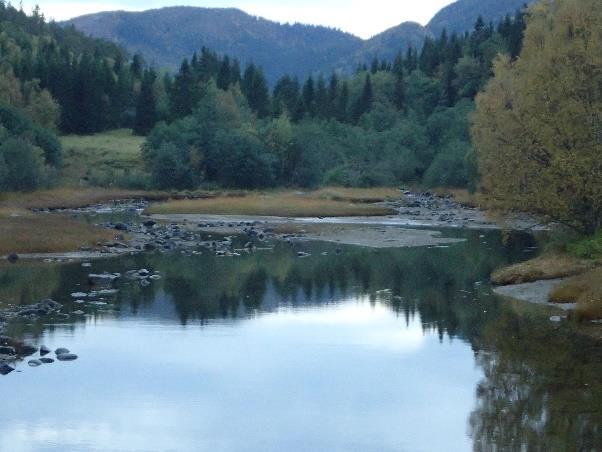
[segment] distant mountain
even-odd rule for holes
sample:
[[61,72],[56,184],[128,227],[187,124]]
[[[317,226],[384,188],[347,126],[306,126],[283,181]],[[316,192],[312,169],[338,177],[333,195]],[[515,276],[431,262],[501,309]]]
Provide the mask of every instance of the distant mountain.
[[521,8],[526,4],[531,4],[538,0],[459,0],[440,10],[427,25],[427,29],[438,37],[445,28],[448,33],[461,33],[472,30],[478,17],[482,16],[485,22],[497,22],[508,14],[513,15],[516,10]]
[[262,67],[271,83],[285,73],[297,75],[303,77],[316,72],[328,72],[336,68],[348,69],[360,62],[368,61],[375,56],[389,58],[401,50],[405,51],[408,45],[421,46],[427,31],[419,25],[412,23],[404,24],[366,41],[351,34],[330,28],[297,24],[282,24],[250,15],[238,9],[230,8],[169,7],[141,12],[105,12],[78,17],[67,22],[82,31],[95,37],[107,39],[124,45],[129,51],[142,53],[147,61],[173,69],[178,67],[182,60],[205,46],[216,52],[238,58],[242,63],[253,62]]
[[218,53],[237,58],[243,64],[253,62],[262,67],[271,85],[283,74],[293,74],[302,78],[318,72],[328,73],[334,70],[350,72],[360,63],[368,63],[374,58],[392,60],[399,51],[405,52],[409,45],[420,49],[426,36],[438,36],[445,27],[451,33],[471,30],[480,14],[487,21],[497,21],[507,14],[512,14],[526,3],[532,3],[536,0],[459,0],[439,11],[426,28],[417,23],[406,22],[366,40],[333,28],[298,24],[283,24],[247,14],[239,9],[229,8],[170,7],[139,12],[116,11],[85,15],[65,22],[94,37],[107,39],[122,45],[132,53],[140,52],[149,63],[170,69],[177,69],[184,58],[189,57],[204,46]]
[[389,29],[379,34],[368,40],[363,41],[361,48],[356,52],[348,56],[342,58],[337,64],[337,69],[344,71],[355,68],[358,63],[370,62],[374,58],[381,60],[393,61],[396,56],[400,51],[405,52],[408,47],[418,48],[422,48],[424,42],[426,37],[432,37],[431,32],[418,23],[412,22],[405,22],[398,26]]

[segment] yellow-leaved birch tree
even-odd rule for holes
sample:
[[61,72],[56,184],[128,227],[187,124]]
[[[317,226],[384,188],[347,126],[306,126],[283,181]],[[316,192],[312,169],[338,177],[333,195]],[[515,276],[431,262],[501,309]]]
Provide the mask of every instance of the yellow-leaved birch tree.
[[477,98],[477,107],[473,117],[472,134],[478,157],[482,189],[507,207],[535,212],[576,227],[587,233],[594,233],[602,228],[602,9],[600,0],[544,0],[529,8],[523,50],[515,62],[504,56],[499,56],[494,65],[495,76]]

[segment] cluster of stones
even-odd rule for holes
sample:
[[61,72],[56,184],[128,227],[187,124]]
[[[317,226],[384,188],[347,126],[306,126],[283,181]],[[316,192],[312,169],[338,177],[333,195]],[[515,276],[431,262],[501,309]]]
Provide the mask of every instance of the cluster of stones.
[[[39,357],[31,359],[27,362],[30,367],[38,367],[44,364],[50,364],[55,362],[55,359],[46,356],[53,352],[47,347],[43,345],[38,348],[31,345],[20,342],[8,337],[0,336],[0,375],[5,376],[16,370],[13,366],[14,362],[39,353]],[[79,358],[77,355],[72,353],[67,348],[57,348],[54,353],[57,361],[73,361]]]

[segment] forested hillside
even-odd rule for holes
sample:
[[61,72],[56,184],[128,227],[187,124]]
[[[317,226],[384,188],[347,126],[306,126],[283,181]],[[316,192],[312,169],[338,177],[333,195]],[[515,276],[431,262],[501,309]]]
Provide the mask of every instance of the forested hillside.
[[68,22],[84,32],[96,37],[103,38],[123,44],[133,53],[141,52],[148,61],[158,66],[177,69],[182,59],[205,47],[222,54],[226,54],[239,59],[242,63],[253,62],[263,68],[269,81],[273,81],[285,72],[303,76],[329,68],[343,57],[356,53],[362,48],[362,39],[335,29],[297,24],[281,24],[253,16],[233,8],[170,7],[142,12],[108,12],[79,17]]
[[513,14],[517,9],[521,9],[526,5],[533,3],[538,0],[459,0],[445,7],[436,14],[427,25],[427,29],[437,37],[444,29],[449,33],[456,33],[461,34],[472,29],[475,19],[480,16],[487,22],[491,21],[496,22],[500,20],[508,14]]
[[249,15],[237,9],[178,7],[171,7],[141,12],[109,12],[88,15],[76,18],[68,22],[88,34],[123,44],[133,53],[141,52],[150,63],[177,70],[182,59],[206,47],[220,54],[236,58],[244,64],[251,62],[262,67],[270,86],[283,74],[305,77],[311,74],[336,70],[351,74],[358,62],[369,62],[373,57],[393,59],[399,51],[405,52],[409,46],[420,48],[426,36],[432,36],[424,27],[414,23],[405,23],[384,32],[367,41],[339,30],[318,26],[281,24]]
[[[473,99],[492,74],[492,61],[499,52],[515,57],[520,50],[524,25],[523,14],[513,18],[508,17],[496,28],[479,20],[470,36],[443,35],[436,40],[427,39],[421,51],[411,50],[391,61],[374,59],[370,65],[360,65],[353,77],[326,76],[310,77],[300,82],[295,76],[282,76],[271,93],[263,69],[254,65],[247,66],[242,74],[236,62],[206,50],[183,63],[173,79],[149,80],[148,97],[139,104],[138,117],[157,118],[155,104],[170,104],[167,120],[153,128],[144,147],[145,160],[152,175],[151,185],[160,188],[193,188],[201,183],[250,188],[283,185],[304,187],[325,184],[356,186],[390,185],[408,183],[465,187],[476,182],[476,163],[469,136],[469,115],[473,109]],[[160,102],[150,94],[160,91],[167,93],[167,101]],[[166,84],[166,88],[157,89],[156,84]],[[144,131],[151,129],[153,123],[148,123]]]
[[136,98],[143,72],[143,61],[136,57],[130,65],[123,49],[107,41],[89,38],[72,28],[66,28],[47,23],[37,8],[30,16],[2,1],[0,5],[0,190],[23,190],[50,183],[56,168],[61,164],[61,148],[55,133],[90,133],[131,124],[134,119]]
[[161,67],[177,70],[182,59],[206,47],[222,55],[228,55],[239,60],[243,65],[251,62],[262,67],[271,87],[279,77],[286,74],[303,78],[311,74],[328,73],[334,70],[347,74],[352,73],[358,63],[370,62],[374,58],[393,60],[398,52],[405,52],[409,46],[420,49],[426,37],[439,37],[445,27],[449,35],[455,33],[462,34],[472,29],[477,18],[482,15],[486,23],[497,22],[533,0],[459,0],[438,13],[426,27],[411,22],[403,23],[366,40],[334,29],[298,24],[282,24],[252,16],[234,8],[210,8],[172,7],[140,12],[105,12],[78,17],[67,22],[88,34],[122,44],[133,54],[138,52],[144,55],[147,61]]

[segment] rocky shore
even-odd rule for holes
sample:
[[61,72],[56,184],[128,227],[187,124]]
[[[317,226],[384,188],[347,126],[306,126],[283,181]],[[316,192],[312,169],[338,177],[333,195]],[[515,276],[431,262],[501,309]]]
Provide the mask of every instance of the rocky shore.
[[[83,247],[77,251],[66,253],[11,255],[11,260],[26,259],[42,259],[48,262],[93,259],[153,250],[168,251],[180,250],[192,254],[206,250],[222,255],[236,255],[237,251],[233,247],[233,237],[240,236],[262,242],[268,239],[277,239],[289,241],[308,240],[330,241],[344,244],[374,247],[436,246],[454,243],[458,239],[445,239],[440,232],[417,228],[500,229],[499,225],[487,218],[483,211],[457,203],[450,197],[441,197],[428,192],[418,193],[405,191],[399,200],[379,203],[398,213],[381,217],[301,218],[177,214],[145,217],[143,213],[149,204],[143,200],[123,200],[72,210],[53,210],[57,212],[67,213],[76,218],[86,217],[88,222],[98,218],[97,225],[115,231],[114,240],[98,242],[95,247]],[[525,215],[507,219],[506,226],[518,230],[541,229],[532,218]],[[124,216],[123,221],[101,221],[104,214]],[[224,237],[208,237],[214,234]],[[252,243],[248,246],[258,246]]]

